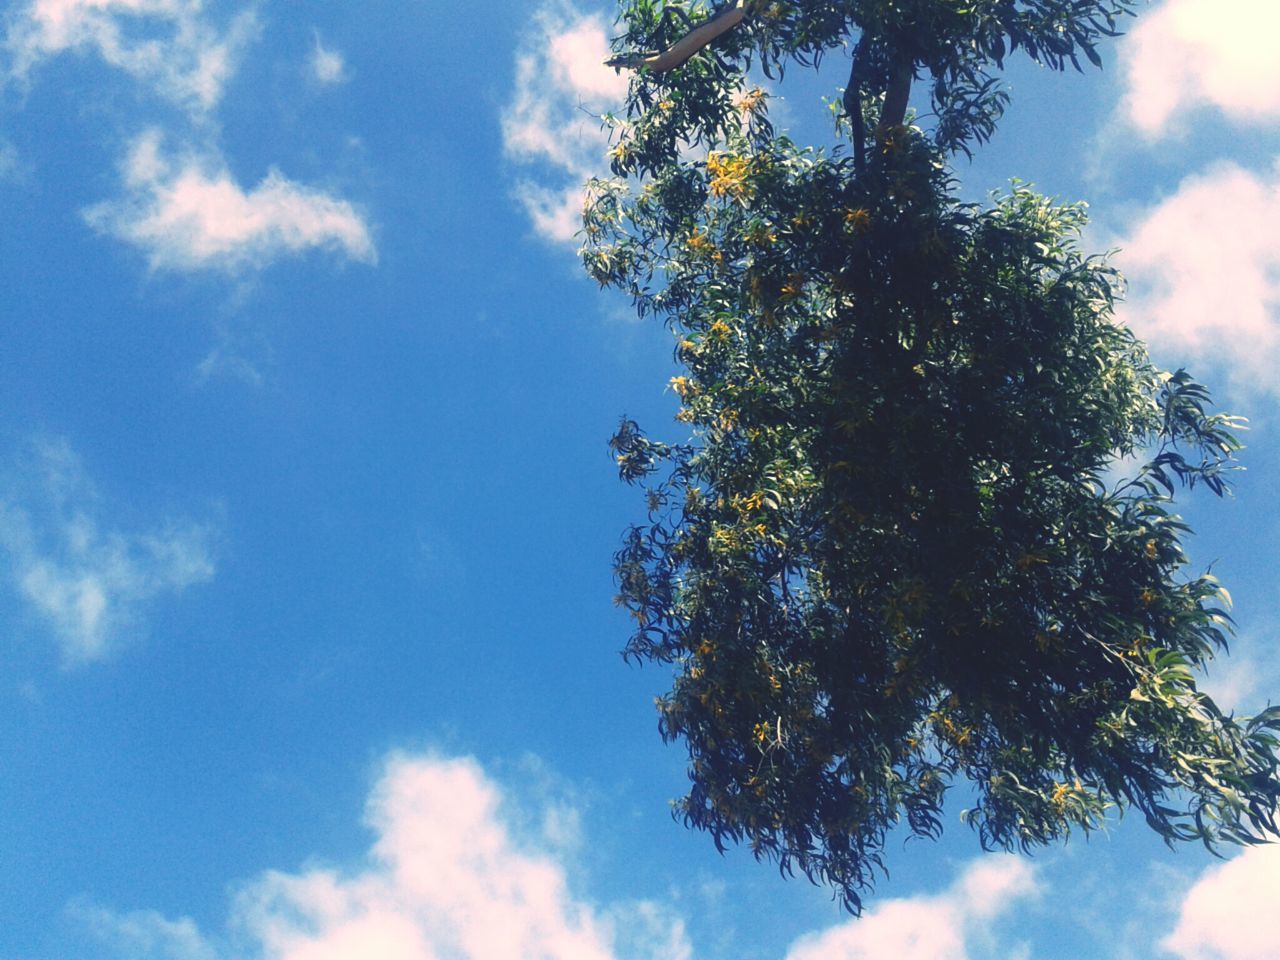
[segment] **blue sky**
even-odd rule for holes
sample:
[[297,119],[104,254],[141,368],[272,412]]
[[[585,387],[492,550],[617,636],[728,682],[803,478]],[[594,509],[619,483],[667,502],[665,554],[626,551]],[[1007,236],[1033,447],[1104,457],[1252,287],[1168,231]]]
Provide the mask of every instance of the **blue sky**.
[[[670,818],[666,801],[684,792],[681,750],[660,744],[651,699],[666,688],[662,670],[626,667],[617,655],[628,628],[611,602],[610,554],[642,505],[616,479],[604,445],[621,413],[672,432],[671,339],[579,274],[572,236],[582,179],[604,169],[596,113],[622,95],[621,80],[600,65],[612,13],[605,1],[379,4],[176,0],[9,0],[0,12],[0,623],[0,960],[533,960],[951,960],[963,957],[1256,960],[1280,956],[1280,847],[1215,860],[1196,847],[1166,852],[1136,817],[1032,858],[982,855],[953,807],[943,842],[890,843],[890,873],[859,922],[842,915],[826,893],[687,832]],[[1115,248],[1132,284],[1123,312],[1166,366],[1188,365],[1253,426],[1234,500],[1188,499],[1194,561],[1219,573],[1234,594],[1240,636],[1205,684],[1246,713],[1280,694],[1273,640],[1280,622],[1280,523],[1273,505],[1280,462],[1280,14],[1272,0],[1158,0],[1105,53],[1107,71],[1062,77],[1019,63],[1010,73],[1015,103],[994,143],[958,173],[975,199],[1016,176],[1095,210],[1088,245]],[[843,82],[838,55],[820,76],[789,75],[774,116],[801,138],[826,138],[819,99]]]

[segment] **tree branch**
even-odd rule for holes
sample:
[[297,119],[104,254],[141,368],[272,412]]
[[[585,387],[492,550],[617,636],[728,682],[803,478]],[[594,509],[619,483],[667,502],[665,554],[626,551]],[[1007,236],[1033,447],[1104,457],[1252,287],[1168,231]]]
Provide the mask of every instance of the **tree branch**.
[[864,32],[854,48],[850,76],[842,100],[842,104],[850,124],[854,146],[855,168],[859,174],[865,168],[865,121],[862,109],[862,86],[866,78],[866,58],[868,46],[867,34]]
[[889,128],[903,124],[909,101],[910,90],[914,76],[914,63],[912,58],[898,54],[894,59],[880,119],[877,130],[877,135],[882,137]]
[[657,73],[670,71],[682,65],[697,53],[741,22],[745,15],[748,0],[734,0],[722,8],[707,21],[689,32],[663,51],[640,54],[626,54],[613,57],[605,61],[606,66],[627,69],[639,69],[643,67]]

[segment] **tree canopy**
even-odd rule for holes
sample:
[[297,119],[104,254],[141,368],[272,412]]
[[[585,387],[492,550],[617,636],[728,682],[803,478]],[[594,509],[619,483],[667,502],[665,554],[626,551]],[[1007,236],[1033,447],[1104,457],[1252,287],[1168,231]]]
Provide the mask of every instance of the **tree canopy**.
[[[689,440],[663,444],[626,419],[611,443],[623,479],[644,487],[649,516],[629,530],[616,560],[620,602],[636,619],[626,656],[673,666],[673,688],[659,700],[661,734],[688,747],[690,791],[677,805],[684,822],[829,885],[856,912],[879,870],[890,829],[937,836],[948,787],[967,782],[973,805],[962,814],[986,848],[1033,848],[1100,825],[1113,807],[1136,808],[1166,841],[1258,842],[1276,828],[1279,708],[1236,719],[1197,687],[1194,671],[1226,645],[1227,593],[1210,574],[1190,574],[1172,498],[1179,485],[1224,493],[1241,423],[1212,409],[1206,389],[1184,372],[1161,372],[1112,313],[1122,282],[1106,260],[1079,251],[1084,206],[1056,204],[1019,183],[984,207],[961,202],[948,159],[990,137],[1006,100],[994,72],[1018,50],[1055,69],[1100,62],[1096,46],[1135,5],[1129,0],[841,0],[741,2],[742,20],[673,69],[651,70],[636,53],[667,48],[719,13],[658,0],[624,0],[617,63],[636,64],[624,118],[615,118],[614,178],[593,183],[584,218],[586,269],[603,284],[629,291],[642,315],[660,315],[674,330],[682,373],[671,380]],[[798,146],[771,128],[767,92],[745,79],[753,63],[773,77],[844,48],[852,52],[842,123],[850,144],[828,150]],[[908,116],[908,92],[923,80],[929,112]]]

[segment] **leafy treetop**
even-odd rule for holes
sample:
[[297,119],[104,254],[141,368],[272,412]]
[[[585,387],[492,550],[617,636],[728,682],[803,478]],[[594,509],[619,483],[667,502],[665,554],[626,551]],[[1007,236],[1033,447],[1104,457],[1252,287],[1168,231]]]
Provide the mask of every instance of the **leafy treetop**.
[[[675,333],[682,372],[671,381],[690,442],[662,444],[625,419],[611,444],[623,479],[645,487],[649,518],[630,529],[616,561],[620,602],[636,620],[626,655],[672,665],[674,685],[658,702],[661,734],[688,746],[691,788],[677,809],[687,823],[829,885],[856,912],[879,869],[888,832],[901,824],[917,835],[938,835],[947,787],[967,782],[974,801],[964,815],[986,847],[1029,849],[1102,824],[1110,807],[1135,807],[1166,841],[1257,842],[1276,827],[1279,708],[1237,720],[1196,687],[1194,672],[1226,644],[1227,594],[1210,575],[1186,575],[1185,525],[1170,507],[1178,484],[1223,492],[1238,444],[1236,418],[1211,412],[1207,391],[1184,372],[1161,373],[1111,313],[1121,281],[1105,261],[1078,251],[1083,206],[1054,204],[1020,184],[985,208],[959,202],[946,163],[951,128],[981,140],[985,129],[946,98],[1016,46],[1058,67],[1111,30],[1125,2],[852,1],[756,5],[737,29],[669,74],[638,73],[615,154],[615,169],[643,177],[595,182],[584,218],[586,268],[603,284],[629,291],[641,313],[662,315]],[[935,138],[872,109],[849,116],[854,140],[874,149],[822,153],[773,134],[764,91],[741,89],[741,65],[753,54],[771,68],[815,59],[853,31],[885,63],[906,63],[933,79]],[[651,0],[630,0],[620,49],[662,47],[669,19]],[[886,75],[872,70],[858,102],[884,104]],[[699,157],[678,154],[680,143],[702,138],[709,148]]]

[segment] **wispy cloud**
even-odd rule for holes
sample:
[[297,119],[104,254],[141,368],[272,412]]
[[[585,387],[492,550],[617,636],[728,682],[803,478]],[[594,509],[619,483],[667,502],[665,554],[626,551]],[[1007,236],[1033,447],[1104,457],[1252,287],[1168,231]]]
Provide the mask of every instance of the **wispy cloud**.
[[125,915],[117,914],[87,902],[74,902],[68,906],[67,913],[71,919],[78,921],[107,946],[132,960],[217,960],[217,953],[205,941],[194,922],[186,918],[173,922],[154,911],[139,911]]
[[316,31],[309,63],[311,76],[320,85],[332,85],[342,83],[347,79],[345,59],[340,52],[325,46]]
[[536,231],[549,240],[570,242],[579,229],[585,180],[606,170],[607,135],[601,128],[600,115],[621,102],[626,92],[628,79],[602,64],[609,52],[604,16],[586,13],[566,0],[550,0],[533,17],[517,56],[514,95],[501,116],[505,152],[522,170],[515,193],[530,215]]
[[22,162],[15,146],[5,138],[0,137],[0,182],[19,180],[23,176]]
[[1229,656],[1220,656],[1209,664],[1206,676],[1197,680],[1198,687],[1208,693],[1222,709],[1245,715],[1256,714],[1280,698],[1280,664],[1274,654],[1274,638],[1280,633],[1274,620],[1264,617],[1253,622],[1231,639]]
[[1185,960],[1273,960],[1280,955],[1280,925],[1276,918],[1276,905],[1280,900],[1280,843],[1249,848],[1233,859],[1206,871],[1183,899],[1175,928],[1160,945]]
[[[787,953],[787,960],[964,960],[971,955],[967,950],[974,941],[985,943],[990,940],[989,925],[1018,901],[1037,894],[1038,888],[1030,865],[1011,854],[978,859],[970,864],[948,890],[938,895],[889,900],[873,907],[865,916],[798,940]],[[990,956],[984,949],[975,955]]]
[[207,111],[218,102],[246,44],[256,36],[257,26],[252,12],[242,12],[221,28],[208,18],[202,0],[31,0],[11,16],[5,43],[11,77],[26,81],[33,69],[46,60],[68,51],[92,54],[150,87],[157,95],[195,111]]
[[280,258],[315,248],[330,250],[360,262],[376,263],[376,250],[365,220],[350,203],[298,184],[273,171],[260,183],[248,191],[236,183],[218,154],[188,152],[176,157],[166,156],[162,135],[152,128],[135,140],[122,167],[125,197],[96,205],[85,212],[86,220],[96,228],[143,249],[154,269],[192,270],[205,269],[238,270],[247,267],[263,267]]
[[[352,873],[314,867],[297,873],[269,872],[248,886],[235,900],[229,926],[251,949],[225,952],[214,938],[201,936],[189,919],[172,920],[150,911],[116,914],[98,908],[74,907],[101,938],[132,959],[139,955],[176,960],[211,960],[247,954],[270,960],[371,957],[381,960],[434,960],[443,956],[471,960],[614,960],[620,938],[611,915],[574,894],[565,868],[547,839],[525,835],[513,824],[530,819],[511,815],[512,800],[472,759],[395,755],[388,759],[367,804],[366,820],[377,836],[364,864]],[[636,920],[626,935],[629,959],[686,960],[691,955],[680,924],[654,903],[638,903],[625,912]]]
[[1280,360],[1280,162],[1268,174],[1256,174],[1229,162],[1184,179],[1174,194],[1140,216],[1122,241],[1118,263],[1132,284],[1122,316],[1160,352],[1185,352],[1195,359],[1223,363],[1240,388],[1256,392],[1280,392],[1275,370]]
[[77,456],[63,440],[36,444],[22,466],[0,490],[0,559],[13,588],[56,638],[66,664],[73,665],[100,659],[112,651],[127,627],[138,627],[143,607],[152,599],[211,579],[214,573],[209,527],[188,521],[171,521],[140,531],[119,530],[103,521],[103,507]]
[[1153,137],[1187,128],[1182,119],[1190,107],[1213,106],[1235,120],[1280,120],[1280,57],[1275,39],[1280,32],[1280,6],[1272,0],[1166,0],[1154,12],[1144,14],[1121,47],[1128,85],[1122,112],[1133,126]]

